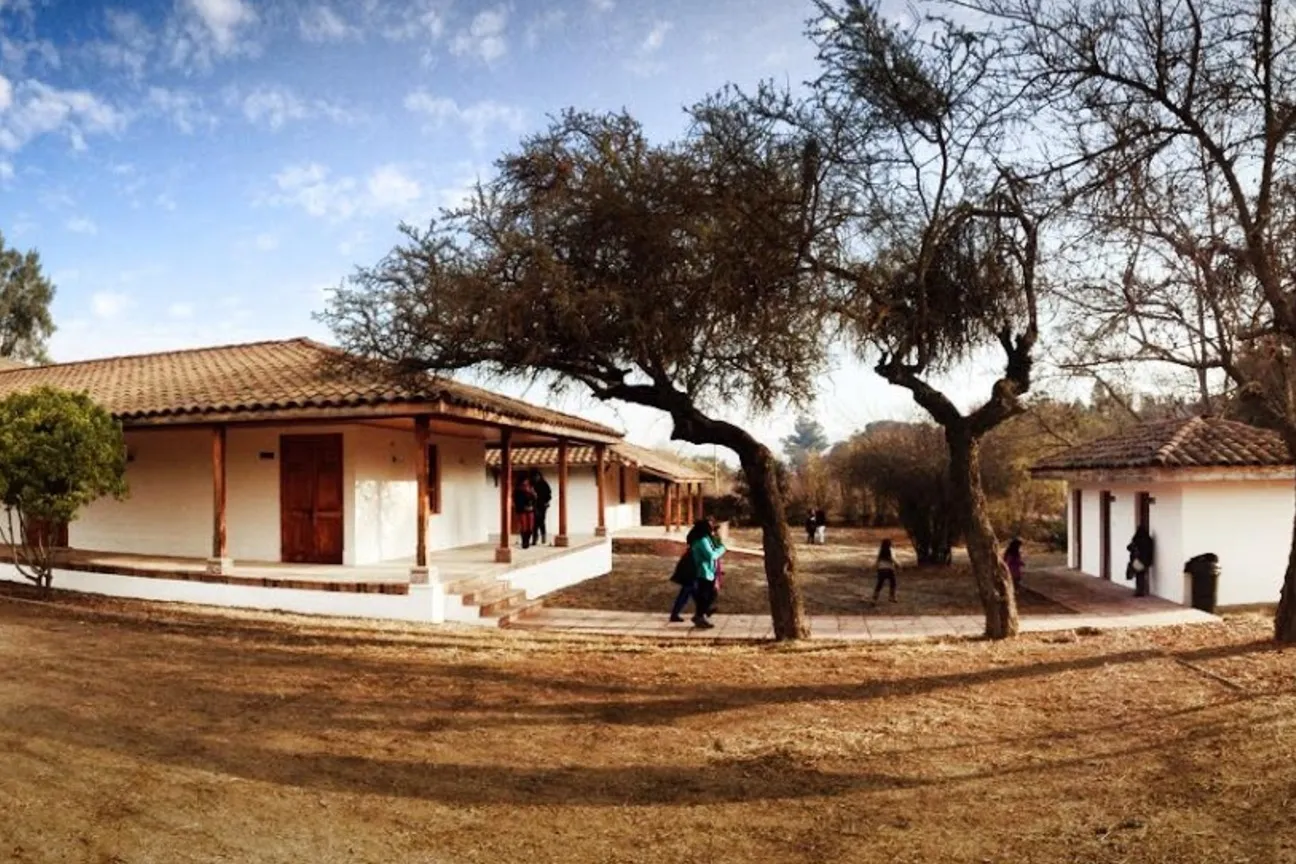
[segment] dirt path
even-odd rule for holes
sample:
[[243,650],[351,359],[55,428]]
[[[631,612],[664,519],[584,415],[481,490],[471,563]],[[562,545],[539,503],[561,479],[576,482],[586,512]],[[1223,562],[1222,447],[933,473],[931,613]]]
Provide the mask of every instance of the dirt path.
[[330,862],[887,861],[1296,861],[1289,811],[1296,782],[1296,653],[1271,650],[1262,619],[1155,631],[1030,637],[999,645],[979,642],[847,647],[670,646],[499,632],[464,633],[253,615],[218,617],[123,602],[95,601],[93,610],[0,600],[0,860],[16,862]]

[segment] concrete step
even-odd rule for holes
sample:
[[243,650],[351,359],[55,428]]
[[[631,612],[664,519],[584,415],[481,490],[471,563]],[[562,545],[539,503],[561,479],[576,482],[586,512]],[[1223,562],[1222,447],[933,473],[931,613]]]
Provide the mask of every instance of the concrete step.
[[519,627],[526,627],[525,618],[537,612],[544,607],[544,598],[536,598],[532,600],[526,600],[508,610],[498,618],[500,628]]
[[527,602],[525,590],[511,588],[496,598],[478,605],[480,617],[494,617],[501,616]]
[[463,578],[446,584],[445,588],[446,594],[462,596],[469,593],[486,589],[502,582],[495,575],[486,575],[484,576],[475,576]]
[[494,580],[491,584],[476,586],[460,595],[463,605],[474,605],[481,606],[501,599],[508,595],[514,590],[507,580]]

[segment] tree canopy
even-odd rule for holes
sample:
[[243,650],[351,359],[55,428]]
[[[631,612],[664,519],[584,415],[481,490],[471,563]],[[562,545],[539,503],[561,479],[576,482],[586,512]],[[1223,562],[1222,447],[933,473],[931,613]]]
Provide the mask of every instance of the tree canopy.
[[56,291],[52,283],[42,272],[39,256],[34,250],[22,254],[16,249],[6,247],[3,234],[0,234],[0,357],[24,361],[47,362],[46,341],[55,329],[49,308]]
[[821,424],[809,415],[800,415],[796,418],[793,432],[781,440],[784,454],[796,470],[801,470],[810,457],[822,454],[828,447],[830,443]]
[[44,531],[33,530],[38,524],[46,527],[72,522],[84,506],[107,495],[120,498],[127,494],[125,475],[126,459],[120,424],[85,394],[44,387],[12,394],[0,401],[0,502],[7,511],[0,523],[0,539],[15,548],[18,568],[31,581],[47,586],[52,578],[53,552]]
[[714,415],[721,406],[743,404],[758,412],[807,398],[806,386],[826,365],[829,343],[824,305],[829,282],[806,263],[806,238],[814,229],[818,167],[812,151],[732,101],[716,99],[694,108],[691,132],[679,141],[653,144],[630,115],[567,112],[497,161],[498,175],[478,187],[470,203],[424,229],[405,227],[406,241],[374,267],[361,269],[334,294],[324,317],[344,346],[361,355],[393,361],[409,373],[475,369],[506,377],[543,377],[560,386],[581,385],[598,398],[637,402],[670,413],[675,439],[729,447],[739,456],[751,492],[754,514],[765,529],[765,553],[776,635],[788,639],[808,632],[792,576],[792,560],[771,453],[748,432]]

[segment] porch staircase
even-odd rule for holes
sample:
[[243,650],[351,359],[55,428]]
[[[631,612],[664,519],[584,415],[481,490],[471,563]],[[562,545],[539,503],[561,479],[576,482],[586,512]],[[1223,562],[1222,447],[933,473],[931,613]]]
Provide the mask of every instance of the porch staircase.
[[457,596],[465,607],[477,607],[479,616],[484,619],[495,619],[499,627],[509,627],[525,616],[539,610],[544,604],[543,598],[527,599],[525,590],[513,588],[509,581],[492,575],[466,577],[446,585],[446,595]]

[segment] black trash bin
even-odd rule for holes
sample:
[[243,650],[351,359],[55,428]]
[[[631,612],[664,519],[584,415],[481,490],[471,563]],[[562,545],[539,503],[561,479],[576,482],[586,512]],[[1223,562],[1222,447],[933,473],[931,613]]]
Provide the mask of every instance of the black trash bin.
[[1191,578],[1191,607],[1211,613],[1215,613],[1217,598],[1217,584],[1220,571],[1218,555],[1212,553],[1206,553],[1192,557],[1185,563],[1184,570]]

